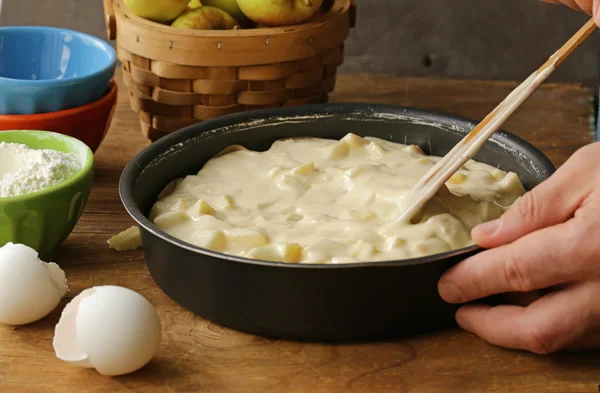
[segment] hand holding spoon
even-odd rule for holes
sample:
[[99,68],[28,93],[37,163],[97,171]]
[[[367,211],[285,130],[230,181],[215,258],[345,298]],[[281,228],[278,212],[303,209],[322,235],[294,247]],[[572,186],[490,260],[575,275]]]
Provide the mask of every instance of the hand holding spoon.
[[593,19],[587,23],[536,71],[514,90],[479,124],[469,133],[448,153],[429,170],[400,202],[400,212],[399,221],[410,221],[415,214],[431,199],[456,171],[476,154],[486,142],[504,123],[535,91],[556,69],[572,52],[594,32],[597,26]]

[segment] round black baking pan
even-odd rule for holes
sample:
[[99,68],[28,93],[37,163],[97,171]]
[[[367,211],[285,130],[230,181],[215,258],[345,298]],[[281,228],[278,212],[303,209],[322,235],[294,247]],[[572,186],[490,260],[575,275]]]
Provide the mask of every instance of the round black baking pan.
[[[354,341],[386,339],[444,328],[453,325],[456,307],[443,301],[437,293],[437,281],[446,270],[463,259],[481,250],[476,246],[436,255],[399,261],[330,265],[276,263],[235,257],[199,248],[181,241],[159,230],[146,218],[159,192],[174,179],[197,173],[205,162],[228,146],[238,143],[252,150],[267,150],[276,139],[295,137],[316,137],[338,139],[351,132],[361,136],[371,136],[401,143],[418,145],[428,154],[443,156],[477,123],[468,120],[435,112],[393,106],[362,104],[319,104],[299,107],[269,109],[233,114],[193,125],[162,138],[141,151],[124,169],[119,184],[121,199],[128,212],[140,226],[148,269],[158,286],[177,303],[204,318],[236,330],[269,337],[306,341]],[[556,169],[545,155],[527,142],[506,132],[498,131],[474,159],[518,174],[526,189],[530,189],[551,175]]]

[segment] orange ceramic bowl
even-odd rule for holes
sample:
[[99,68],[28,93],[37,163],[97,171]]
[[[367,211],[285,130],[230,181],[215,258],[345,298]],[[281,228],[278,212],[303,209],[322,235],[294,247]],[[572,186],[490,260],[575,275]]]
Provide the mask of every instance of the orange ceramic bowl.
[[38,114],[16,115],[0,115],[0,131],[13,130],[37,130],[54,132],[73,137],[82,141],[94,152],[98,149],[105,137],[109,127],[116,107],[118,88],[115,82],[111,80],[109,90],[101,99],[89,104],[67,110]]

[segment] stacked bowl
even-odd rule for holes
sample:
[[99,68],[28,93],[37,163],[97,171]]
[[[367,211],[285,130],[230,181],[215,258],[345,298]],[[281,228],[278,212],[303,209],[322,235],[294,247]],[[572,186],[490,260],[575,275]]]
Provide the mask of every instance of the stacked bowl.
[[[113,79],[117,60],[116,53],[108,43],[84,33],[59,28],[26,26],[28,27],[0,27],[0,146],[10,144],[24,145],[33,150],[50,150],[73,155],[82,168],[59,184],[31,192],[5,195],[0,192],[0,248],[9,242],[24,244],[36,250],[43,259],[52,258],[60,245],[71,233],[78,221],[88,200],[93,181],[94,153],[101,144],[108,130],[117,101],[117,86]],[[36,170],[22,158],[15,159],[8,150],[0,159],[0,186],[8,180],[12,184],[19,179],[15,171]]]
[[0,27],[0,131],[9,130],[41,130],[50,131],[74,137],[84,142],[95,152],[102,142],[108,129],[117,100],[117,86],[113,80],[117,59],[114,49],[107,43],[95,37],[79,32],[60,28],[28,26]]

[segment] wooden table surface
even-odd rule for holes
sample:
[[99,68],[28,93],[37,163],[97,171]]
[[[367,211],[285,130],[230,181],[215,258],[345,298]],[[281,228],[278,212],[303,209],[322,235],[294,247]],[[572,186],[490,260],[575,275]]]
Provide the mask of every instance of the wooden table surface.
[[[286,392],[328,393],[343,392],[522,392],[567,393],[600,391],[600,352],[543,356],[494,347],[457,328],[388,342],[341,345],[306,344],[274,340],[231,331],[192,314],[171,301],[153,282],[146,269],[142,251],[118,253],[108,248],[107,238],[134,224],[119,202],[117,182],[123,167],[134,154],[149,143],[141,135],[137,118],[130,110],[123,83],[114,121],[105,142],[96,155],[96,182],[85,212],[75,230],[63,245],[56,260],[66,271],[71,291],[56,310],[42,321],[16,329],[0,325],[0,393],[70,392],[80,393],[146,392],[150,393],[233,392],[253,393]],[[52,346],[53,329],[65,304],[85,288],[103,284],[121,285],[137,291],[148,298],[156,307],[164,327],[163,340],[158,354],[150,364],[136,373],[116,378],[105,377],[89,369],[81,369],[62,362],[55,357]],[[391,78],[361,75],[341,75],[332,101],[376,102],[429,108],[477,119],[486,115],[516,84],[510,83]],[[559,166],[576,150],[593,139],[590,122],[593,117],[592,92],[576,85],[545,85],[504,127],[538,146]]]

